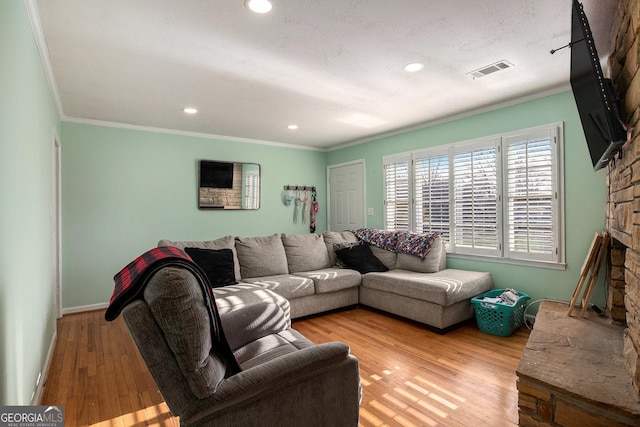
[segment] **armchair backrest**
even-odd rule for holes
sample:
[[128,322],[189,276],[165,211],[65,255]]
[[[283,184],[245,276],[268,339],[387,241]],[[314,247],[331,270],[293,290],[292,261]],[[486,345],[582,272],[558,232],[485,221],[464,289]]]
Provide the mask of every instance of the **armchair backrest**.
[[177,416],[193,402],[197,399],[190,389],[173,353],[169,347],[147,304],[140,300],[132,303],[123,309],[122,315],[129,329],[131,335],[137,347],[159,390],[172,413]]
[[193,274],[187,270],[175,267],[166,267],[159,270],[149,281],[144,291],[143,299],[131,304],[123,310],[123,316],[139,351],[172,413],[179,416],[188,405],[194,401],[214,394],[226,374],[226,364],[212,346],[210,318],[200,286]]

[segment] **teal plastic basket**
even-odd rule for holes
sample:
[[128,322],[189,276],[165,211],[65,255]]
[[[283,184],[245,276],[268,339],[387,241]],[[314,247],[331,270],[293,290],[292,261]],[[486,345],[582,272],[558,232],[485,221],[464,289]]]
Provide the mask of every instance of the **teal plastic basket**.
[[483,332],[494,335],[504,337],[508,336],[521,327],[524,321],[524,313],[527,301],[531,298],[526,294],[518,291],[519,297],[516,302],[512,305],[502,303],[485,301],[484,298],[495,298],[500,296],[504,291],[504,289],[494,289],[471,299],[474,309],[478,327]]

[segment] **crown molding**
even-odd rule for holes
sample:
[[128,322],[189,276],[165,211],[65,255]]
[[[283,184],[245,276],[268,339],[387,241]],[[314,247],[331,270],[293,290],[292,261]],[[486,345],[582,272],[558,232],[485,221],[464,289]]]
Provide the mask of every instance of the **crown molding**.
[[272,141],[246,138],[196,132],[145,126],[122,123],[80,118],[68,117],[63,117],[61,120],[65,122],[123,129],[184,136],[205,139],[210,139],[219,140],[225,142],[238,142],[252,144],[274,146],[278,147],[313,151],[326,152],[327,149]]
[[48,48],[45,40],[37,7],[35,0],[24,0],[28,16],[37,47],[45,73],[56,108],[59,120],[62,120],[65,116],[60,96],[55,80],[52,66],[49,55]]

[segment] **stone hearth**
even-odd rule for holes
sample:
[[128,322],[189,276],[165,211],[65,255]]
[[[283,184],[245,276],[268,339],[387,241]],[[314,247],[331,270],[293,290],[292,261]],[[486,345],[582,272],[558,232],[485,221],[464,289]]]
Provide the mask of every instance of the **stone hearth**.
[[546,301],[541,304],[535,324],[517,369],[518,381],[520,421],[520,426],[565,426],[569,427],[600,426],[636,426],[640,424],[640,405],[624,365],[623,348],[623,326],[611,324],[609,317],[599,316],[590,309],[584,318],[567,316],[568,304]]

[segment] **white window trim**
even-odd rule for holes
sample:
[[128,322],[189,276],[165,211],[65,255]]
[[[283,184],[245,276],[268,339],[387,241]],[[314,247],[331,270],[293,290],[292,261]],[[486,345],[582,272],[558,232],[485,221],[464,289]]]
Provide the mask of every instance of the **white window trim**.
[[[457,259],[464,259],[556,269],[566,269],[565,244],[565,209],[564,186],[564,122],[557,122],[544,125],[448,144],[385,156],[383,158],[383,167],[387,164],[405,160],[410,160],[411,175],[409,181],[409,193],[411,197],[411,211],[409,221],[409,230],[415,230],[415,203],[413,169],[414,161],[419,158],[433,156],[448,152],[451,159],[454,152],[462,149],[485,145],[490,141],[495,140],[498,147],[496,163],[497,173],[497,186],[502,190],[497,202],[497,222],[502,225],[497,231],[499,246],[498,250],[480,251],[476,250],[471,253],[455,246],[455,227],[453,223],[449,231],[451,238],[447,248],[448,256]],[[553,260],[524,259],[510,254],[504,237],[508,235],[508,225],[504,219],[508,217],[507,205],[503,200],[503,195],[507,195],[507,181],[503,176],[503,171],[507,171],[506,156],[503,152],[506,145],[506,140],[520,135],[546,131],[551,131],[555,141],[555,147],[553,151],[555,166],[552,170],[553,182],[556,186],[554,190],[556,194],[554,206],[556,226],[554,233],[555,239],[554,243],[557,249],[557,257]],[[453,179],[453,162],[449,163],[450,180]],[[454,203],[450,205],[450,218],[454,219]],[[387,224],[387,214],[385,208],[383,222]],[[450,196],[453,201],[453,182],[450,186],[452,192]],[[386,188],[385,178],[383,175],[383,188]]]

